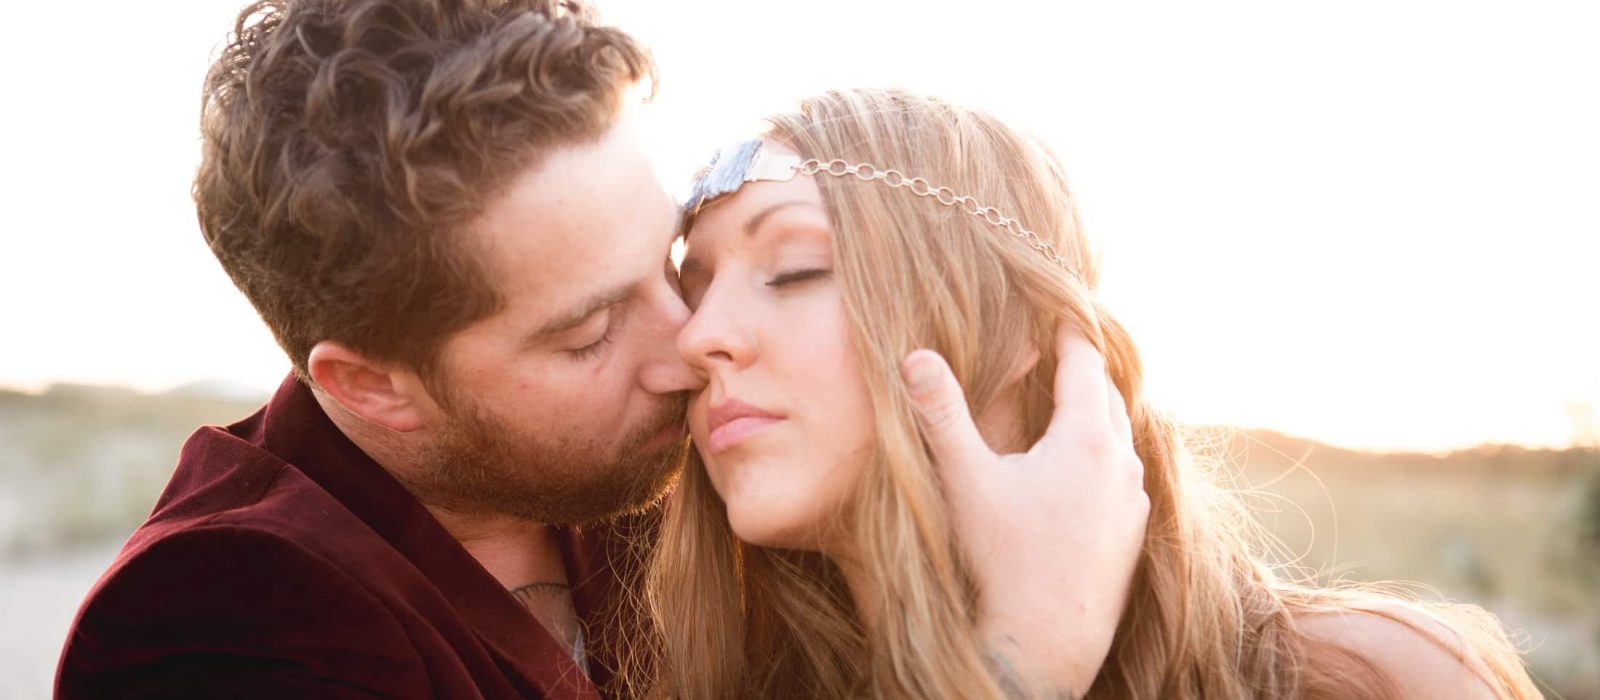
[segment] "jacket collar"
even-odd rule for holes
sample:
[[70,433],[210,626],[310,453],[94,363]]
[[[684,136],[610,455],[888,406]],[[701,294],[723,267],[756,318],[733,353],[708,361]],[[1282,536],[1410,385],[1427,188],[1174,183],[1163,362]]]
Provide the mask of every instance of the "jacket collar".
[[[597,689],[554,637],[471,556],[403,485],[340,431],[318,404],[311,390],[290,374],[262,412],[229,428],[235,435],[266,450],[299,470],[338,500],[417,567],[438,588],[487,645],[544,697],[600,698]],[[579,534],[565,529],[559,536],[570,580],[578,583],[579,614],[588,622],[594,600],[583,593],[606,586],[596,580],[609,572],[585,570],[595,561],[595,554]]]

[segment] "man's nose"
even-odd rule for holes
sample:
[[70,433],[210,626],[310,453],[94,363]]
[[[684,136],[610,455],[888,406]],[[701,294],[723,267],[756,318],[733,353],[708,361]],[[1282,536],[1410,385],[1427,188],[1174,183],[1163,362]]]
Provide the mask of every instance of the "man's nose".
[[670,292],[662,295],[657,305],[657,319],[649,358],[642,371],[641,384],[652,393],[664,394],[698,390],[704,387],[706,380],[690,366],[678,349],[677,339],[690,318],[690,311],[675,289]]

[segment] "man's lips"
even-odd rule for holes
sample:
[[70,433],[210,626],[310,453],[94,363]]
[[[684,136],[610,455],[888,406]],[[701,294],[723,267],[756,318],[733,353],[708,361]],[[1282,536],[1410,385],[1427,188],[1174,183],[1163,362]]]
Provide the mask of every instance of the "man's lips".
[[708,415],[708,433],[705,448],[709,454],[715,455],[732,447],[750,435],[784,419],[781,415],[749,405],[736,399],[728,399],[711,408]]

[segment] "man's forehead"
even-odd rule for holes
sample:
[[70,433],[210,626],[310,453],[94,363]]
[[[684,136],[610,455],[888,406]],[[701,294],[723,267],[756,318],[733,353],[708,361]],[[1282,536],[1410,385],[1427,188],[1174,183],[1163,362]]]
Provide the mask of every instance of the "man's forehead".
[[560,150],[513,181],[505,194],[490,204],[476,229],[499,283],[508,290],[534,291],[555,301],[580,297],[660,263],[676,233],[677,208],[640,152],[627,139],[605,139]]
[[542,323],[572,312],[576,306],[591,305],[602,298],[611,304],[619,301],[623,289],[636,285],[647,275],[659,271],[677,234],[673,215],[669,214],[652,225],[634,225],[607,231],[601,228],[577,229],[582,235],[568,235],[574,228],[552,235],[540,235],[540,231],[529,231],[521,246],[508,246],[504,254],[494,256],[495,284],[505,296],[509,306],[517,307],[521,314],[535,317]]
[[649,232],[643,227],[631,227],[620,245],[594,245],[594,238],[584,238],[576,245],[548,246],[549,255],[521,257],[519,263],[508,265],[500,281],[496,282],[505,302],[502,318],[508,331],[521,336],[520,345],[533,347],[558,340],[566,332],[585,324],[599,312],[632,299],[652,275],[660,275],[676,231],[670,215]]
[[594,314],[610,306],[622,303],[633,297],[650,276],[662,274],[671,245],[678,237],[674,224],[669,221],[653,234],[636,229],[634,245],[597,251],[579,264],[568,267],[565,273],[533,282],[526,296],[529,317],[535,319],[530,335],[532,341],[558,334],[580,325]]

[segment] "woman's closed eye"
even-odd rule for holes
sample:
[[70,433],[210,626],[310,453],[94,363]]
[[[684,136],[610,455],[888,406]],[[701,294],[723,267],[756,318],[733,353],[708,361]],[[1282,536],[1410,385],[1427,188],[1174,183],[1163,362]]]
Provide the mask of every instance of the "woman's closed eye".
[[832,270],[823,268],[809,268],[777,274],[772,280],[767,283],[768,287],[780,288],[794,285],[813,280],[825,278],[832,274]]

